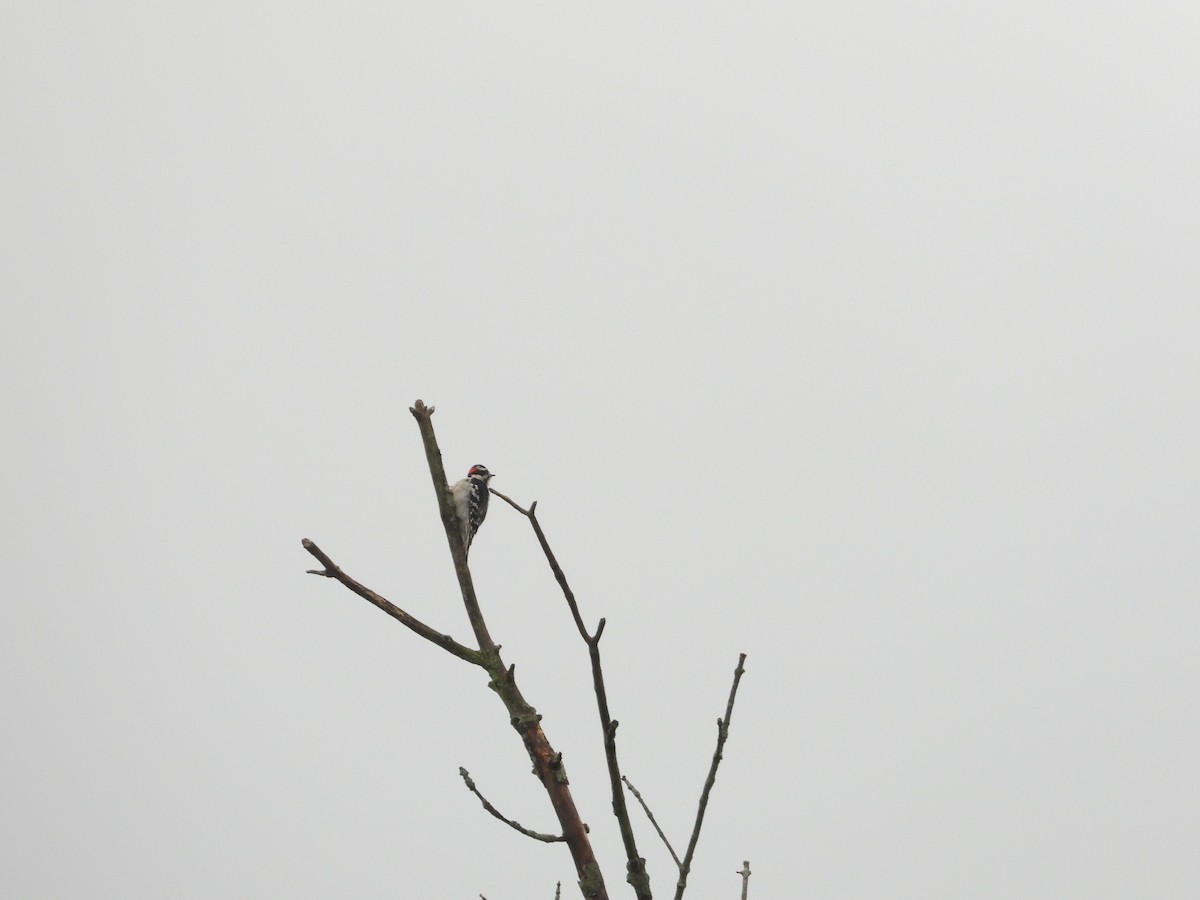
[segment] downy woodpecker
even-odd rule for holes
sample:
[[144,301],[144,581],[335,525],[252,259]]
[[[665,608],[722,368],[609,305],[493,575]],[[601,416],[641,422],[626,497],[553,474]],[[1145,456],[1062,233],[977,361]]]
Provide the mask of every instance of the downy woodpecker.
[[493,476],[484,465],[475,465],[470,468],[467,477],[455,483],[451,489],[453,501],[462,529],[464,548],[469,549],[472,541],[487,513],[489,497],[488,482]]

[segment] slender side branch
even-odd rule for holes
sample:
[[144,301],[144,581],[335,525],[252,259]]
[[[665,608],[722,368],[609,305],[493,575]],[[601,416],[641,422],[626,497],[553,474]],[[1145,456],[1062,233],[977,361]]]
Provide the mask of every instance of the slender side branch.
[[524,509],[510,498],[494,489],[490,489],[491,493],[503,500],[529,520],[557,581],[565,596],[580,636],[590,644],[599,640],[599,636],[604,626],[604,620],[602,619],[595,635],[589,635],[582,620],[576,600],[563,572],[550,548],[536,516],[537,501],[533,502],[529,509]]
[[716,772],[722,758],[723,748],[727,738],[738,685],[743,674],[746,654],[742,653],[739,657],[727,703],[724,719],[717,719],[718,739],[709,772],[701,794],[695,824],[681,868],[674,900],[681,900],[685,890],[690,867],[698,840],[710,793],[715,782]]
[[480,800],[485,810],[498,819],[524,835],[539,841],[548,843],[565,841],[565,837],[561,835],[542,834],[525,828],[515,821],[504,816],[480,793],[465,767],[459,767],[459,773],[466,785]]
[[615,741],[615,735],[618,723],[612,720],[609,711],[600,655],[599,644],[605,625],[605,619],[601,618],[594,634],[589,634],[583,622],[575,597],[536,517],[536,501],[526,510],[499,491],[490,491],[502,499],[529,520],[546,558],[567,602],[578,631],[588,646],[596,697],[609,773],[614,815],[617,819],[627,857],[627,880],[633,887],[638,900],[651,900],[649,877],[645,867],[645,859],[639,856],[623,791]]
[[304,538],[301,545],[325,567],[321,570],[307,570],[308,573],[335,579],[346,587],[393,617],[422,637],[436,644],[459,658],[476,665],[483,665],[481,654],[459,643],[449,636],[438,632],[346,574],[312,541]]
[[681,866],[681,862],[676,852],[662,830],[641,794],[626,776],[622,775],[622,780],[625,785],[634,796],[642,807],[648,819],[653,826],[674,860],[677,866]]

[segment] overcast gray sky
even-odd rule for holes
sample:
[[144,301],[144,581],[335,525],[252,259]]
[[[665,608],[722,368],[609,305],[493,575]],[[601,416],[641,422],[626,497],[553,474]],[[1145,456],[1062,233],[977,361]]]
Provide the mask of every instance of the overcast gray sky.
[[[752,861],[751,898],[1106,898],[1195,896],[1200,890],[1198,508],[1200,9],[1194,2],[824,3],[9,3],[0,11],[0,289],[3,299],[3,608],[0,632],[0,865],[6,898],[528,898],[575,894],[567,851],[525,840],[487,816],[457,778],[461,764],[506,814],[546,832],[555,820],[485,679],[331,582],[305,575],[309,536],[351,573],[439,629],[469,639],[410,404],[428,401],[451,473],[482,461],[498,474],[493,486],[538,509],[589,621],[608,617],[603,646],[625,768],[683,846],[739,651],[750,656],[691,885],[696,900],[736,897],[742,859]],[[611,815],[586,655],[525,521],[497,504],[472,549],[473,572],[491,628],[566,761],[614,896],[631,896]],[[648,826],[636,819],[654,887],[668,897],[673,866]]]

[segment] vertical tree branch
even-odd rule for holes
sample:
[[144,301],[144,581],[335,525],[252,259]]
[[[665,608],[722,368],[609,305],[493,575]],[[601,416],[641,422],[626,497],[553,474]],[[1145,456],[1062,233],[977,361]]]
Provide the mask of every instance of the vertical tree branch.
[[690,867],[698,840],[710,793],[715,782],[716,772],[722,758],[723,748],[728,736],[730,722],[738,685],[743,674],[746,654],[742,653],[735,671],[724,719],[718,719],[718,739],[709,772],[701,794],[695,824],[683,862],[680,867],[680,873],[674,900],[681,900],[685,890]]
[[742,876],[742,885],[741,900],[747,900],[748,896],[748,883],[751,873],[748,860],[743,861],[743,869],[737,873]]
[[464,604],[481,652],[486,654],[496,650],[479,607],[467,561],[466,549],[463,543],[461,526],[452,501],[439,447],[438,447],[431,420],[436,407],[426,407],[419,398],[410,410],[418,424],[438,501],[441,518],[447,537]]
[[430,419],[435,410],[418,399],[410,409],[419,426],[439,507],[467,612],[478,641],[483,665],[491,677],[490,686],[503,701],[510,716],[510,723],[521,736],[534,767],[534,771],[547,793],[563,831],[563,835],[576,866],[581,892],[589,900],[608,900],[604,879],[592,849],[586,827],[574,803],[561,754],[554,751],[540,724],[541,717],[522,695],[510,670],[505,668],[497,645],[492,641],[479,607],[469,569],[458,520],[452,504],[441,457]]

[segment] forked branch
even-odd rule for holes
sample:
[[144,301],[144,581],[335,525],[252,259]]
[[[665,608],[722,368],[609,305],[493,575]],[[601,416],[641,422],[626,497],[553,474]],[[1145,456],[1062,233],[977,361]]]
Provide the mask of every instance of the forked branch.
[[627,858],[627,881],[632,885],[639,900],[651,900],[649,877],[645,867],[645,859],[639,856],[621,783],[621,776],[616,748],[615,735],[619,723],[611,719],[608,704],[599,649],[599,643],[607,621],[601,618],[594,634],[589,634],[583,622],[577,602],[564,573],[550,547],[536,515],[536,500],[526,510],[508,497],[493,489],[492,493],[507,503],[529,520],[549,565],[564,595],[579,633],[588,646],[594,686],[609,772],[614,814],[617,819]]

